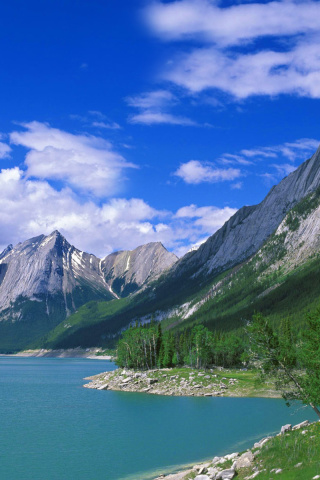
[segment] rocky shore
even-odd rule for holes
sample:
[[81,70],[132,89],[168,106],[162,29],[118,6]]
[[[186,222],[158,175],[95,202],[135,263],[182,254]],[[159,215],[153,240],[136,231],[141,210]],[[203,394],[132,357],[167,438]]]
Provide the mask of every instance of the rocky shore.
[[[284,470],[275,464],[270,470],[265,467],[262,455],[267,443],[275,437],[267,437],[254,444],[252,448],[247,450],[241,454],[236,452],[220,457],[214,457],[211,461],[195,465],[191,468],[174,474],[158,476],[155,480],[226,480],[232,480],[236,477],[240,480],[251,480],[257,477],[261,474],[266,474],[268,479],[276,478],[278,474],[282,473]],[[307,420],[292,427],[292,425],[286,425],[282,427],[280,433],[276,436],[282,436],[287,435],[291,431],[300,430],[303,435],[307,434],[309,423]],[[294,465],[297,476],[293,476],[289,478],[305,478],[299,475],[299,471],[303,466],[302,462]],[[319,474],[309,479],[320,479]]]
[[83,387],[101,390],[113,390],[131,392],[138,392],[161,395],[178,396],[203,396],[207,397],[228,396],[244,396],[275,397],[279,396],[276,392],[271,389],[253,389],[254,381],[248,382],[247,377],[252,374],[244,372],[238,372],[233,375],[233,371],[221,369],[211,369],[207,371],[191,369],[191,368],[164,369],[150,370],[145,372],[126,369],[118,369],[114,371],[102,373],[88,378],[92,381]]
[[55,350],[47,349],[25,350],[8,356],[31,357],[37,357],[60,358],[84,358],[95,359],[108,360],[112,358],[110,356],[102,355],[96,355],[102,350],[98,348],[89,348],[85,349],[81,348],[74,348],[72,349],[59,349]]

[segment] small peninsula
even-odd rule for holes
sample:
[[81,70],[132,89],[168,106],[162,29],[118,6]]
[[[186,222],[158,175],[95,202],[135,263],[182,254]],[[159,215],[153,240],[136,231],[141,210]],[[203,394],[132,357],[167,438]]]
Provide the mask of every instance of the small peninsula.
[[139,371],[128,369],[119,369],[103,373],[87,378],[90,382],[83,387],[101,390],[113,390],[129,392],[138,392],[158,395],[181,396],[196,396],[215,397],[219,396],[230,397],[259,397],[280,398],[280,394],[274,388],[272,384],[260,382],[257,370],[235,369],[226,369],[221,367],[205,370],[201,370],[185,367],[179,368],[167,368],[144,371]]

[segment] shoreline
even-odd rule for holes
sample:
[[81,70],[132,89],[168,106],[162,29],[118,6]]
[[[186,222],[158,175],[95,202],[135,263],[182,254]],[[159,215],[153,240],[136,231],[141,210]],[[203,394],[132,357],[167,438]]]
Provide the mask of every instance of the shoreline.
[[98,360],[110,360],[113,358],[108,355],[96,355],[102,350],[98,348],[90,348],[86,349],[80,348],[75,348],[73,349],[42,349],[26,350],[13,354],[0,354],[0,356],[25,357],[29,357],[38,358],[42,357],[53,358],[82,358]]
[[211,369],[207,371],[194,369],[185,367],[186,368],[168,368],[144,371],[138,371],[126,369],[118,369],[85,378],[91,381],[83,386],[89,388],[100,390],[110,390],[170,396],[225,397],[249,397],[272,398],[281,398],[280,394],[272,388],[274,386],[267,384],[256,385],[257,376],[256,372],[227,369]]
[[[186,466],[186,468],[175,473],[167,474],[161,474],[154,479],[155,480],[229,480],[236,478],[247,480],[253,479],[257,477],[261,474],[267,473],[263,460],[265,453],[277,437],[289,437],[291,432],[300,432],[305,436],[318,422],[310,422],[306,420],[294,426],[288,424],[281,427],[281,431],[278,434],[262,438],[251,447],[243,452],[235,452],[221,456],[215,456],[212,460],[201,462],[192,466]],[[270,469],[270,474],[280,474],[283,470],[275,463],[274,468]],[[301,469],[304,463],[299,463],[293,466],[296,469]],[[320,478],[320,476],[316,476],[315,478]]]

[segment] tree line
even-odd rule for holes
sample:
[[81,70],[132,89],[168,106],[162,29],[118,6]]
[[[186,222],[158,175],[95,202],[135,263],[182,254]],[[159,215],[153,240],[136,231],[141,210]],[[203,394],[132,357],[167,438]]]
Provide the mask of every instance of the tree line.
[[225,367],[239,365],[245,350],[245,342],[235,333],[213,332],[202,325],[196,325],[192,329],[181,332],[162,331],[161,323],[150,322],[152,324],[137,325],[124,331],[122,337],[117,344],[117,366],[136,369],[149,369],[179,366],[188,366],[199,369],[205,369],[213,365],[217,365]]

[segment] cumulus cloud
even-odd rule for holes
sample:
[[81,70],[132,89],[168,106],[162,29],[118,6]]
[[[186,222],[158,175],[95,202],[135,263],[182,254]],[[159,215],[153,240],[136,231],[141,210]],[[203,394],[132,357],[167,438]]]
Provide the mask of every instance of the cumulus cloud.
[[35,121],[21,125],[25,130],[12,132],[10,138],[12,144],[24,146],[29,150],[24,161],[27,168],[27,176],[42,179],[62,181],[65,186],[69,186],[76,190],[99,197],[111,196],[118,192],[122,185],[124,169],[136,167],[132,163],[128,163],[121,155],[115,152],[111,143],[99,137],[84,134],[76,135],[51,127],[46,124]]
[[221,209],[213,206],[198,207],[194,204],[180,208],[176,213],[176,218],[190,218],[195,220],[195,224],[202,227],[216,229],[225,223],[231,216],[235,214],[237,210],[229,207],[225,207]]
[[309,32],[317,32],[319,28],[318,19],[320,15],[320,6],[318,2],[312,1],[297,2],[293,1],[274,1],[267,3],[254,3],[234,5],[227,8],[218,7],[216,2],[205,0],[181,0],[168,3],[155,2],[148,6],[144,12],[146,21],[151,29],[164,40],[184,40],[194,38],[216,43],[220,45],[232,45],[251,41],[258,37],[265,36],[289,36]]
[[172,114],[168,112],[169,108],[170,108],[178,103],[177,97],[167,90],[154,90],[156,91],[146,92],[136,96],[127,97],[126,101],[128,105],[137,109],[138,109],[138,113],[132,115],[128,118],[131,123],[151,125],[156,124],[166,124],[188,126],[196,125],[196,123],[190,119],[182,116]]
[[[318,23],[320,8],[319,2],[313,1],[305,2],[286,0],[276,2],[239,4],[228,7],[220,7],[214,2],[207,0],[182,0],[166,3],[157,1],[145,9],[145,19],[152,31],[163,40],[172,41],[180,40],[193,42],[189,49],[184,46],[183,53],[178,51],[176,58],[165,68],[162,78],[184,88],[192,95],[208,90],[223,92],[237,99],[245,99],[254,95],[273,96],[283,94],[320,98],[320,41]],[[261,38],[270,38],[272,42],[256,42]],[[194,48],[194,41],[202,42],[202,47]]]
[[92,201],[81,201],[68,186],[58,191],[46,181],[28,178],[21,169],[15,167],[10,169],[3,169],[0,173],[0,200],[1,250],[9,243],[15,243],[43,233],[48,234],[57,228],[73,244],[80,249],[94,253],[101,257],[119,249],[134,249],[139,245],[154,241],[161,241],[166,247],[175,251],[179,254],[185,253],[193,244],[211,235],[234,213],[234,209],[221,209],[213,207],[200,207],[193,206],[180,209],[177,213],[166,211],[158,211],[140,198],[115,198],[98,205]]
[[191,184],[210,183],[214,183],[224,181],[228,181],[233,180],[241,175],[241,173],[239,169],[230,168],[226,169],[217,168],[211,164],[207,164],[196,160],[191,160],[191,161],[181,164],[179,168],[173,174],[183,179],[186,183]]
[[0,159],[2,159],[10,157],[11,148],[8,144],[1,142],[0,143]]

